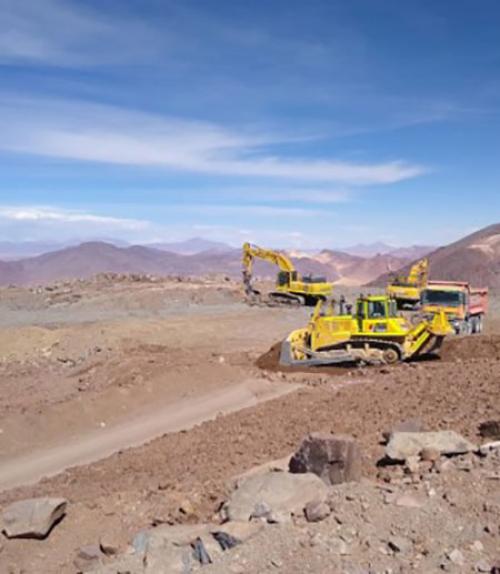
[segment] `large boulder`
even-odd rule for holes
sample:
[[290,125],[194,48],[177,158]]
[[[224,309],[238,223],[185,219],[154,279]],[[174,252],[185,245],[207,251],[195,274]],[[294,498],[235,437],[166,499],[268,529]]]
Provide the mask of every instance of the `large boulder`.
[[308,502],[315,500],[325,500],[327,493],[327,487],[318,477],[311,473],[299,474],[293,474],[282,472],[269,472],[271,473],[256,475],[249,478],[240,484],[223,507],[221,512],[223,520],[238,521],[247,521],[254,517],[267,518],[269,522],[278,521],[285,521],[290,519],[292,514],[302,514],[305,506]]
[[297,452],[290,459],[289,468],[291,473],[312,473],[320,477],[325,484],[332,485],[360,480],[362,459],[360,447],[354,438],[350,436],[320,433],[310,433],[303,441]]
[[64,516],[66,509],[67,501],[62,498],[51,498],[45,497],[43,498],[27,499],[15,502],[8,506],[4,511],[2,515],[2,530],[8,538],[21,537],[42,539],[48,535],[55,524]]
[[385,452],[387,458],[394,461],[404,462],[411,457],[419,456],[422,451],[426,451],[433,450],[438,452],[442,455],[453,455],[464,454],[476,450],[476,446],[454,431],[435,431],[433,432],[395,432],[386,447]]

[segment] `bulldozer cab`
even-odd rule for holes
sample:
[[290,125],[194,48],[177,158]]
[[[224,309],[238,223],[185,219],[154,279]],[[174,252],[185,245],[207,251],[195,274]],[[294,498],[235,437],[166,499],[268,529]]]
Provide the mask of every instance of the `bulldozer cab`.
[[386,325],[387,320],[398,317],[396,301],[385,296],[362,296],[357,300],[356,307],[356,317],[358,324],[359,331],[375,330],[377,324]]

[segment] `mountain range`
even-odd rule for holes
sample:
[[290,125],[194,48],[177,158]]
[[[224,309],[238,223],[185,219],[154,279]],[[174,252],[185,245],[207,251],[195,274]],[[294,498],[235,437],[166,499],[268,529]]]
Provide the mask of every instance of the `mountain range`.
[[[241,250],[222,243],[197,238],[176,243],[158,243],[150,245],[120,246],[109,242],[95,241],[69,246],[42,254],[15,260],[0,260],[0,285],[18,284],[23,285],[42,284],[64,279],[87,278],[100,272],[143,273],[156,275],[201,276],[212,274],[222,274],[235,278],[241,275]],[[408,248],[362,256],[343,251],[327,249],[314,253],[291,251],[289,255],[300,273],[322,276],[341,285],[384,285],[392,272],[406,273],[412,261],[427,252],[425,246],[415,246]],[[500,224],[495,224],[444,247],[436,249],[428,255],[431,266],[431,278],[461,280],[492,287],[500,287]],[[255,261],[254,272],[257,277],[273,279],[276,275],[276,268],[267,262]],[[375,244],[377,251],[384,244]],[[28,248],[25,244],[18,252]]]

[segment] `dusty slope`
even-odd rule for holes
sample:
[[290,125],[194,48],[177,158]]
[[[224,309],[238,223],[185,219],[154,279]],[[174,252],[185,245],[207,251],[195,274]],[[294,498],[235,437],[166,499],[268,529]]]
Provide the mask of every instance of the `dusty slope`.
[[[474,285],[492,287],[500,287],[500,224],[494,224],[483,229],[447,246],[437,249],[428,255],[430,263],[430,273],[431,279],[440,280],[460,280],[467,281]],[[373,285],[383,285],[387,283],[389,275],[383,274],[373,282]],[[409,269],[409,265],[401,271],[406,273]]]
[[316,430],[352,433],[361,441],[365,451],[364,476],[377,477],[375,463],[381,456],[380,433],[398,421],[419,416],[429,429],[453,428],[476,441],[479,422],[500,416],[500,390],[497,384],[500,368],[499,337],[475,339],[475,348],[496,348],[489,360],[470,359],[466,351],[463,359],[456,354],[463,353],[466,342],[448,345],[447,361],[424,363],[392,369],[367,369],[349,376],[331,378],[325,375],[285,375],[290,382],[300,380],[312,386],[290,396],[206,423],[188,432],[168,435],[140,448],[129,450],[84,468],[75,468],[35,486],[8,492],[0,496],[1,504],[21,497],[46,494],[67,496],[71,503],[68,516],[43,545],[32,541],[10,541],[0,556],[0,563],[16,562],[25,567],[27,573],[36,572],[72,572],[72,561],[80,545],[95,543],[103,532],[114,531],[125,542],[140,528],[164,521],[181,521],[186,519],[178,509],[184,499],[193,504],[196,518],[210,519],[227,492],[227,483],[231,477],[257,464],[285,455],[294,449],[306,432]]

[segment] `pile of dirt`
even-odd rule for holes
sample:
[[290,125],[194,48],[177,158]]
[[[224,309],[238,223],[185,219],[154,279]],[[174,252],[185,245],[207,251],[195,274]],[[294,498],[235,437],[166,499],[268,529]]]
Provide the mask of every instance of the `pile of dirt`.
[[448,337],[443,343],[440,354],[442,360],[447,361],[458,361],[458,362],[470,360],[491,359],[500,360],[500,335],[489,335],[491,336],[481,335],[483,336],[461,337]]
[[318,374],[325,374],[331,376],[339,376],[352,372],[352,367],[330,366],[325,366],[321,367],[317,366],[306,367],[294,366],[285,366],[280,364],[280,355],[282,342],[280,341],[271,346],[269,350],[261,355],[255,362],[255,365],[260,369],[271,372]]

